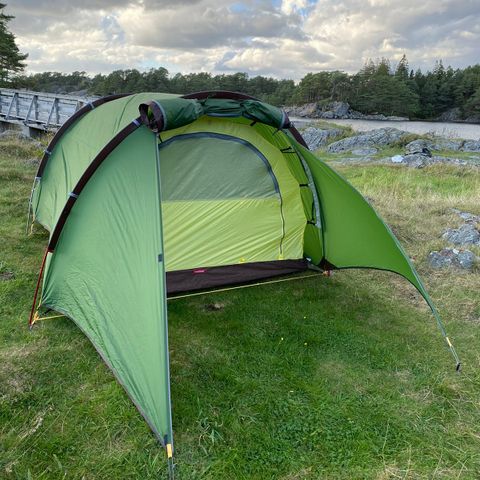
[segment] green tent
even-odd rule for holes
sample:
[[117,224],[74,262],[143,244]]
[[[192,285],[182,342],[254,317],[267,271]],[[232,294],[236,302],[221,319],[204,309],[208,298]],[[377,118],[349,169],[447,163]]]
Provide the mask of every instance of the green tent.
[[[33,218],[51,232],[45,256],[41,305],[68,316],[85,333],[120,382],[171,457],[173,451],[167,329],[166,294],[239,283],[306,270],[313,266],[326,270],[356,267],[365,267],[397,272],[414,285],[426,300],[444,331],[433,305],[420,280],[396,238],[362,196],[337,173],[311,153],[283,111],[244,95],[230,92],[203,92],[186,96],[152,93],[113,96],[100,99],[79,110],[57,133],[43,156],[32,191],[31,206]],[[36,307],[34,299],[31,321]]]

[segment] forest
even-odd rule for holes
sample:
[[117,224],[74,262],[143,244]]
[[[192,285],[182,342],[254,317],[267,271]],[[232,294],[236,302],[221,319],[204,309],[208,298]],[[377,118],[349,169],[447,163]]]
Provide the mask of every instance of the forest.
[[403,57],[393,68],[390,60],[383,58],[376,61],[369,60],[357,73],[351,74],[340,71],[325,71],[308,73],[297,83],[289,79],[278,79],[262,76],[250,76],[246,73],[220,74],[216,75],[204,72],[183,74],[170,74],[167,69],[161,67],[143,71],[128,69],[90,76],[83,72],[64,73],[49,72],[26,75],[17,75],[8,82],[11,87],[40,91],[60,93],[82,92],[94,95],[148,91],[157,91],[183,94],[204,90],[226,90],[243,92],[278,106],[301,105],[306,103],[339,101],[348,102],[353,109],[366,114],[380,113],[422,119],[435,119],[454,108],[457,119],[480,120],[480,64],[460,69],[445,67],[441,61],[437,61],[433,69],[426,72],[410,69],[407,58]]

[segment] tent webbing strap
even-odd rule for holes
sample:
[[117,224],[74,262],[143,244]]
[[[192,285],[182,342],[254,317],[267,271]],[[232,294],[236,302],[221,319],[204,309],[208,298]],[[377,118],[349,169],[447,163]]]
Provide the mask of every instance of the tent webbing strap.
[[63,314],[54,315],[45,317],[40,317],[38,314],[38,309],[37,312],[35,312],[31,325],[34,325],[37,321],[41,321],[46,320],[64,317],[66,316]]
[[296,280],[323,275],[326,273],[322,272],[299,276],[260,282],[255,283],[246,285],[240,285],[218,289],[209,290],[209,291],[191,293],[187,294],[173,296],[167,298],[168,301],[173,300],[192,297],[211,294],[219,293],[227,291],[253,287],[270,284],[274,284],[284,282]]

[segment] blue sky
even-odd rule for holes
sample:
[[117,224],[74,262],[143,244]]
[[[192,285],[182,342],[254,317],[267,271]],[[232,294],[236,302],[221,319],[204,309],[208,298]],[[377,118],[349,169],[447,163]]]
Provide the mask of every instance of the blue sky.
[[412,67],[432,68],[436,60],[442,59],[445,65],[460,67],[480,62],[480,0],[316,0],[240,0],[230,1],[208,0],[23,0],[12,0],[5,11],[17,17],[10,25],[22,50],[29,53],[28,72],[85,70],[90,73],[107,72],[120,68],[147,68],[163,66],[171,72],[209,71],[215,73],[237,71],[298,80],[308,72],[337,69],[349,72],[357,71],[368,58],[389,57],[394,65],[405,52]]

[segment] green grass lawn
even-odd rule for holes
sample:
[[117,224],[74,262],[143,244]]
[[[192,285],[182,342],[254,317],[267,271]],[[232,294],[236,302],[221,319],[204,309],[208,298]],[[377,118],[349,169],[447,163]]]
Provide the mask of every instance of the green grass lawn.
[[[480,176],[477,170],[438,165],[418,170],[396,166],[376,165],[336,167],[371,201],[397,234],[423,277],[463,361],[463,373],[455,374],[453,361],[423,300],[407,282],[389,273],[350,270],[302,280],[170,301],[169,310],[173,414],[178,479],[292,479],[480,479],[480,339],[479,270],[461,274],[448,271],[433,272],[426,263],[427,252],[443,247],[442,230],[461,224],[450,208],[480,213]],[[47,234],[37,225],[30,237],[25,236],[26,209],[38,148],[16,141],[0,141],[0,479],[166,479],[165,455],[143,420],[83,334],[66,318],[43,321],[30,332],[26,323]],[[218,311],[208,307],[214,302],[222,306]]]

